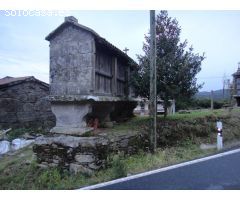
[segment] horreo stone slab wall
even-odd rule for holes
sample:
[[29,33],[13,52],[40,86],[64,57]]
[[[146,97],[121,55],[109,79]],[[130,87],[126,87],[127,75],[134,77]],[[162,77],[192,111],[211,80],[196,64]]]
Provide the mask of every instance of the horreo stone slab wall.
[[50,84],[51,82],[50,91],[51,95],[57,96],[60,95],[84,95],[89,94],[93,91],[94,87],[92,82],[94,71],[93,67],[94,65],[94,59],[93,59],[95,51],[93,37],[84,30],[80,31],[73,26],[68,26],[58,35],[51,40],[50,45]]

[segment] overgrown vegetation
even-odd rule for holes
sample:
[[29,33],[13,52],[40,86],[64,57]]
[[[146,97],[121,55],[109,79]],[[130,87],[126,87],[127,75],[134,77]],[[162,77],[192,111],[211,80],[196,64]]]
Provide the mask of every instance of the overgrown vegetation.
[[[214,143],[216,139],[215,124],[220,118],[223,122],[223,127],[224,143],[239,139],[240,137],[240,114],[240,110],[218,110],[213,112],[209,111],[195,112],[188,114],[177,114],[173,116],[169,116],[165,119],[161,116],[158,117],[158,122],[166,125],[160,132],[166,138],[166,144],[158,147],[156,154],[151,154],[141,150],[138,154],[128,156],[120,153],[117,155],[109,155],[107,169],[103,169],[90,176],[81,174],[73,175],[66,171],[63,171],[57,168],[46,169],[42,169],[38,167],[30,147],[26,148],[13,155],[4,157],[0,159],[0,189],[73,189],[114,179],[162,167],[205,156],[216,152],[216,149],[208,150],[201,150],[199,147],[201,143]],[[145,131],[149,121],[148,117],[137,117],[128,122],[115,126],[115,132],[132,130],[137,131]],[[181,139],[174,139],[176,134],[181,135]],[[159,137],[163,141],[163,136]],[[168,142],[174,140],[178,142]]]
[[[176,102],[176,106],[177,110],[184,109],[207,109],[211,108],[211,101],[208,97],[208,99],[189,99],[185,101]],[[225,106],[229,106],[229,100],[214,100],[213,105],[215,110],[216,109],[220,109],[224,107]]]
[[28,134],[33,135],[42,134],[46,134],[46,132],[41,129],[24,128],[23,128],[17,128],[13,129],[11,131],[7,132],[7,137],[9,141],[11,141],[22,136],[27,133]]
[[[24,156],[16,162],[12,162],[3,168],[0,169],[0,188],[3,189],[68,189],[74,189],[89,185],[98,183],[126,176],[128,174],[134,174],[176,163],[206,155],[214,151],[202,151],[196,145],[188,144],[185,146],[180,146],[163,149],[158,149],[157,153],[153,155],[141,151],[139,154],[130,156],[115,155],[109,159],[109,168],[100,171],[91,176],[87,176],[82,174],[72,175],[65,171],[61,171],[59,168],[43,169],[37,167],[36,162],[32,161],[29,165]],[[0,160],[0,165],[3,163]],[[22,154],[25,153],[23,149]]]
[[111,158],[111,155],[109,161],[110,165],[110,166],[112,170],[112,177],[116,179],[117,178],[119,178],[127,176],[127,172],[126,165],[124,161],[124,157],[123,154],[119,153],[121,154],[113,155]]
[[[170,147],[178,144],[188,139],[194,140],[193,142],[197,143],[199,139],[203,140],[210,137],[216,130],[216,121],[220,119],[230,119],[231,117],[229,112],[226,108],[226,110],[217,110],[211,111],[207,110],[197,111],[193,111],[189,114],[180,114],[170,115],[165,118],[160,115],[157,119],[157,139],[158,147]],[[148,139],[149,127],[149,117],[135,117],[130,121],[116,126],[107,134],[118,134],[124,132],[124,133],[139,132],[146,135],[146,139]]]

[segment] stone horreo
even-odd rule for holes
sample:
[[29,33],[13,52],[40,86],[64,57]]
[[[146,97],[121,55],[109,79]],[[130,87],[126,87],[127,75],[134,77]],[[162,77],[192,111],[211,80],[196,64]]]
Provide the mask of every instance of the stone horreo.
[[112,121],[124,120],[131,116],[136,105],[134,98],[134,91],[130,84],[130,78],[131,74],[137,65],[128,55],[117,48],[99,35],[93,30],[78,23],[78,20],[72,16],[66,17],[64,22],[46,37],[46,40],[50,42],[50,94],[49,98],[51,102],[51,107],[53,112],[56,117],[56,126],[51,129],[51,133],[70,134],[80,135],[92,129],[91,123],[97,121],[99,123],[108,123]]

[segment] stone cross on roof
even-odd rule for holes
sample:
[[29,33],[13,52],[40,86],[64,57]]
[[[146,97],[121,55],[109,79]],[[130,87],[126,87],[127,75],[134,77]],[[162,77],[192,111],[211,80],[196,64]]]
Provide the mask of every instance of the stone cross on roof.
[[76,19],[74,16],[67,16],[69,17],[65,17],[65,22],[69,22],[78,23],[77,17]]
[[127,54],[127,53],[129,50],[126,46],[125,49],[122,50]]

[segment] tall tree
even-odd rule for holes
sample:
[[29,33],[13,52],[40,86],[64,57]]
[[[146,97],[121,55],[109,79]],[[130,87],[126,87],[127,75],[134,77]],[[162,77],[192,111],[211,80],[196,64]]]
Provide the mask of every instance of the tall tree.
[[[167,11],[160,11],[156,19],[156,45],[157,53],[156,51],[157,59],[156,57],[157,67],[157,96],[164,100],[164,104],[165,114],[167,114],[167,108],[169,103],[169,99],[174,99],[177,101],[182,101],[191,98],[198,90],[203,85],[198,85],[196,77],[197,73],[201,71],[201,64],[204,59],[204,55],[195,54],[192,47],[187,48],[187,39],[183,42],[180,41],[180,37],[181,29],[179,25],[177,20],[169,17]],[[138,55],[139,64],[139,68],[133,75],[131,79],[136,91],[136,94],[140,96],[149,98],[149,89],[150,55],[150,38],[149,34],[145,36],[145,40],[143,47],[144,55]]]

